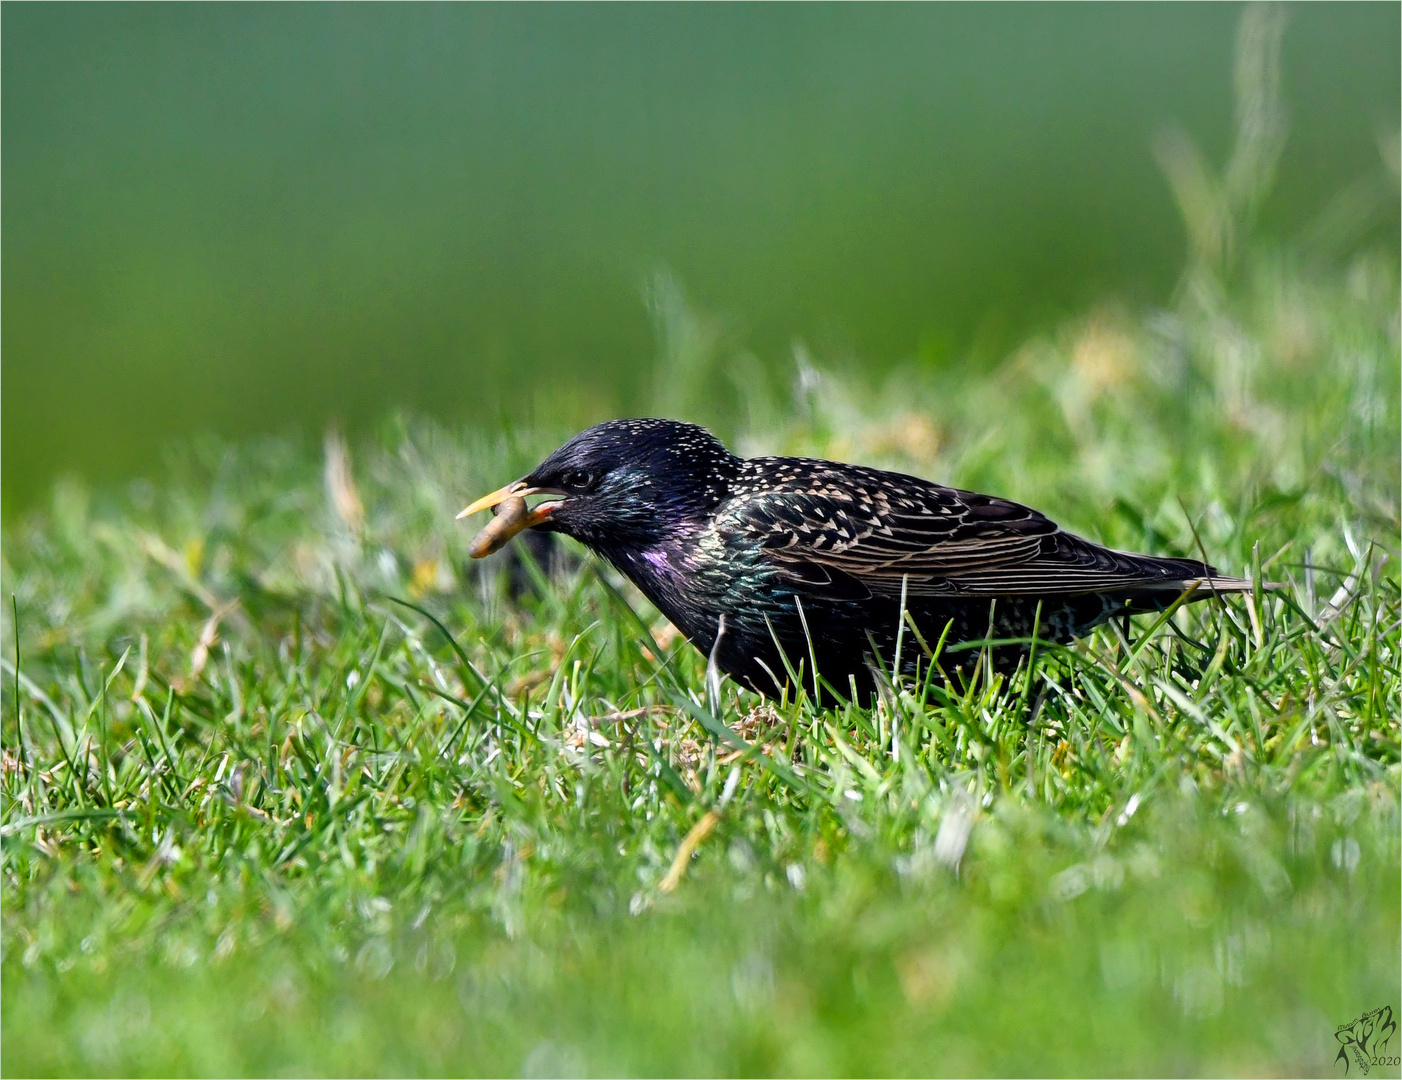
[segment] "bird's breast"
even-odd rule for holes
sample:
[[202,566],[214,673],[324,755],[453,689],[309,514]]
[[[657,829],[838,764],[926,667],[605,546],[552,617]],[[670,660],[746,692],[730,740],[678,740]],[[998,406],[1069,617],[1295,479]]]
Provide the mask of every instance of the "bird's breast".
[[729,615],[731,624],[747,607],[754,605],[764,590],[758,587],[757,567],[710,541],[715,538],[705,534],[680,537],[645,548],[603,553],[695,646],[707,652],[715,639],[721,615]]

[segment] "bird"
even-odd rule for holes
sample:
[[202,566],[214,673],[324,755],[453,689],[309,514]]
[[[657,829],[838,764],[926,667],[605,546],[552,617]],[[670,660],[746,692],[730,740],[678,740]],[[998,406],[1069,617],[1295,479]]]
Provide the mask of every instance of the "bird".
[[[1066,644],[1114,617],[1162,611],[1177,600],[1253,591],[1252,580],[1226,576],[1202,561],[1113,550],[1063,530],[1040,512],[1011,500],[954,488],[902,473],[812,458],[734,455],[706,428],[672,419],[617,419],[593,426],[566,442],[527,475],[471,503],[458,518],[489,508],[506,509],[473,544],[473,556],[484,557],[526,528],[563,534],[580,542],[624,575],[719,671],[767,698],[813,690],[824,703],[862,699],[936,661],[947,673],[974,671],[983,655],[1001,670],[1011,670],[1027,656],[1033,639]],[[546,500],[527,510],[521,500],[542,494]]]

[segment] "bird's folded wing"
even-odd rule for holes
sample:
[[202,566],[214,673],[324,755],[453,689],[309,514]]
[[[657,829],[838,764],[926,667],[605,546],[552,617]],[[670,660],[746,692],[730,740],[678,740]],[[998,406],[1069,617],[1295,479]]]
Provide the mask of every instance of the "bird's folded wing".
[[793,576],[796,585],[819,591],[830,581],[848,595],[856,582],[872,594],[926,596],[1071,595],[1108,590],[1165,587],[1212,572],[1191,560],[1154,559],[1112,551],[1066,533],[1040,513],[1017,503],[888,474],[851,470],[838,479],[817,473],[741,495],[725,510],[722,527],[761,549],[770,561]]

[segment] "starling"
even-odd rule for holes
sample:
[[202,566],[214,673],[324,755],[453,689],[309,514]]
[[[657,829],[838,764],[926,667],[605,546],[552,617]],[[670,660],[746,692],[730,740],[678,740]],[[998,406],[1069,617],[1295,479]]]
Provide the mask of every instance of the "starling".
[[[488,554],[525,527],[562,533],[583,543],[625,575],[721,671],[763,695],[778,696],[794,672],[810,687],[814,665],[829,691],[869,698],[882,671],[898,663],[907,673],[942,640],[940,663],[947,669],[971,666],[985,648],[999,668],[1012,668],[1029,647],[1023,643],[978,646],[967,643],[1032,638],[1067,643],[1114,616],[1160,611],[1191,590],[1191,599],[1253,589],[1249,580],[1221,576],[1205,562],[1113,551],[1062,530],[1041,513],[1012,501],[934,484],[912,476],[854,465],[791,457],[738,458],[703,427],[668,420],[636,419],[601,423],[570,440],[526,476],[472,503],[458,517],[504,504],[509,521],[495,520],[473,546],[474,555]],[[552,497],[525,513],[519,500],[532,494]]]

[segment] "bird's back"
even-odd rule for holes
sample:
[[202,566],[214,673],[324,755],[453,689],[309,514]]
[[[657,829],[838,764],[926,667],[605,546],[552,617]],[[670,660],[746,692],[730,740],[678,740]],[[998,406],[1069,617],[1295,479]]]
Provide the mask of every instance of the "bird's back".
[[[1221,577],[1205,562],[1116,551],[1064,531],[1042,514],[1017,502],[936,484],[909,475],[812,459],[773,457],[744,460],[702,538],[713,609],[727,613],[732,640],[719,648],[736,675],[753,686],[780,672],[779,642],[792,666],[813,661],[842,688],[853,678],[866,685],[872,649],[889,665],[901,622],[913,622],[926,642],[946,641],[945,664],[959,666],[961,642],[1039,638],[1067,642],[1115,615],[1161,610],[1190,588],[1202,594],[1249,590],[1250,581]],[[1025,643],[996,647],[995,661],[1010,666],[1025,650]]]

